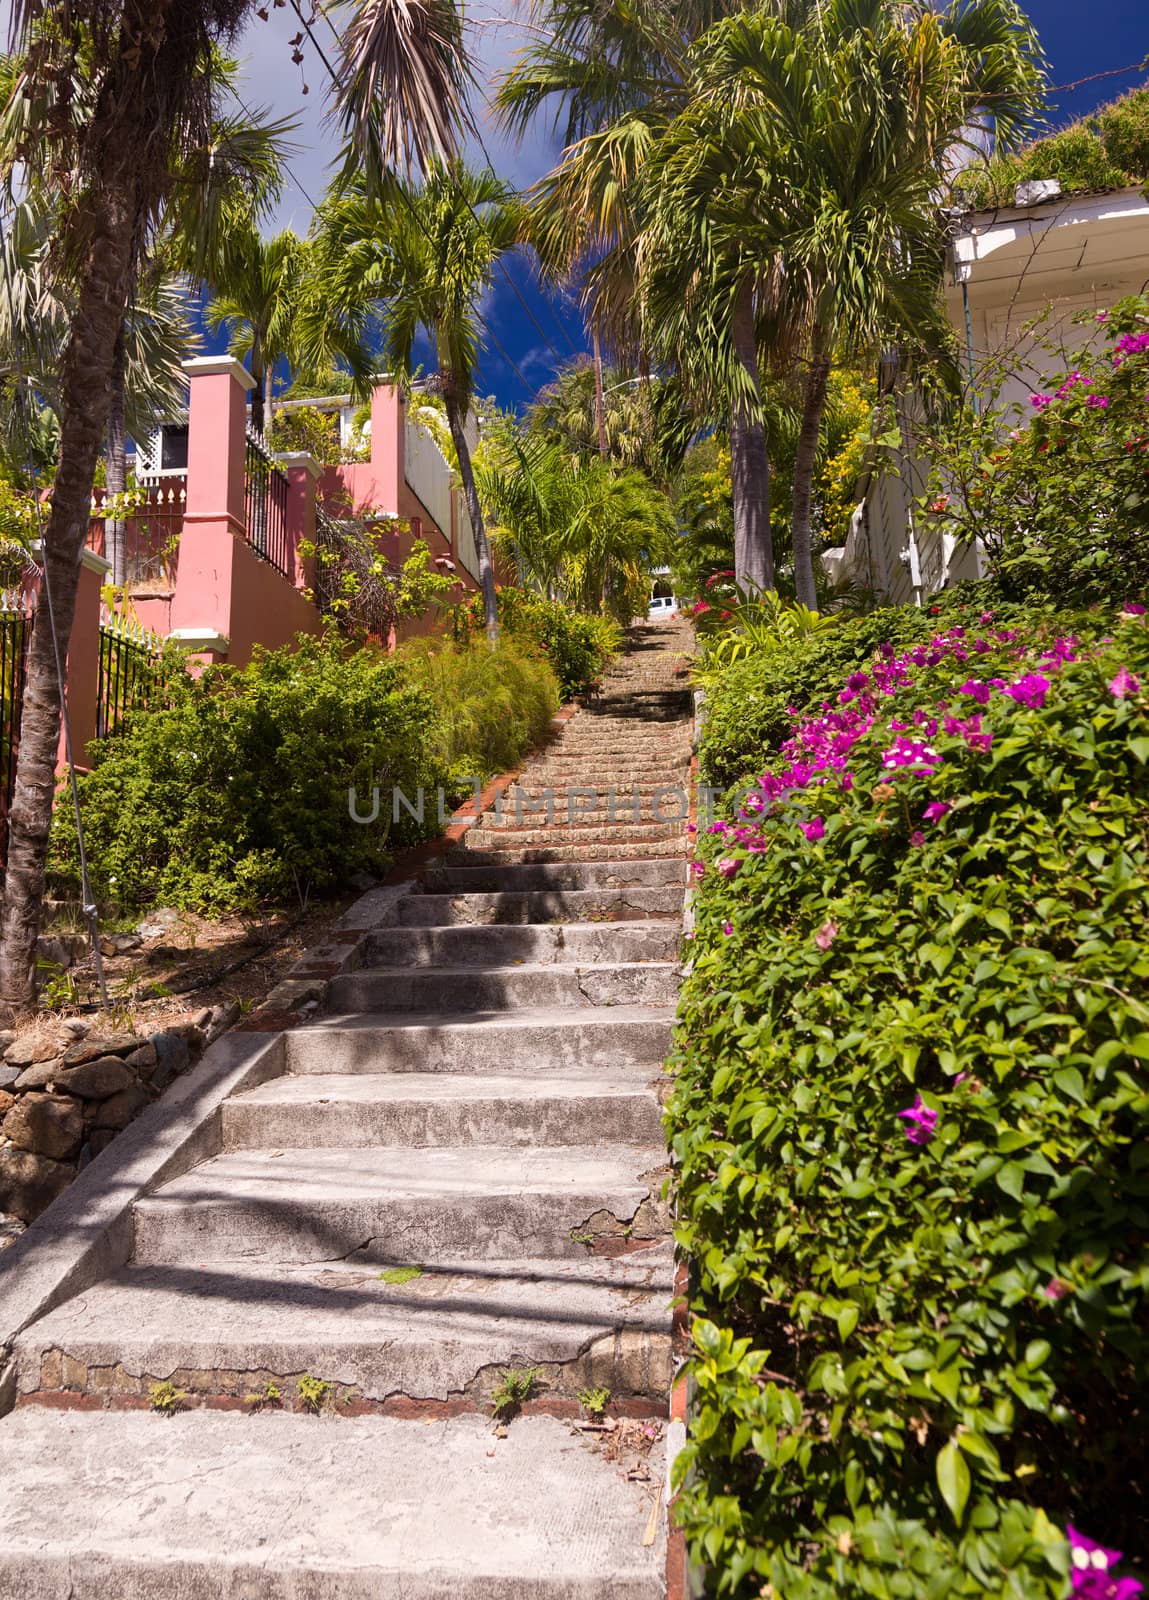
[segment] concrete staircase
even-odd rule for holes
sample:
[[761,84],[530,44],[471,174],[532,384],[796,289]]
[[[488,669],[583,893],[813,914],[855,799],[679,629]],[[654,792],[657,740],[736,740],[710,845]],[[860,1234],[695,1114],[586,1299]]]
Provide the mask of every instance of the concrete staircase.
[[[287,1035],[287,1073],[222,1104],[219,1154],[135,1203],[131,1263],[27,1328],[16,1349],[18,1405],[0,1425],[0,1600],[138,1600],[445,1600],[446,1596],[652,1600],[665,1593],[664,1427],[672,1372],[671,1262],[659,1083],[673,1015],[685,869],[685,819],[649,820],[655,790],[687,788],[690,704],[678,676],[679,631],[640,628],[600,694],[522,774],[524,792],[555,787],[555,822],[505,800],[399,903],[399,924],[370,932],[362,968],[333,980],[329,1017]],[[491,1404],[507,1369],[534,1373],[523,1415],[493,1431]],[[580,1427],[580,1390],[609,1388],[613,1428]],[[149,1413],[158,1382],[182,1396],[170,1421]],[[640,814],[621,816],[606,790],[640,792]]]

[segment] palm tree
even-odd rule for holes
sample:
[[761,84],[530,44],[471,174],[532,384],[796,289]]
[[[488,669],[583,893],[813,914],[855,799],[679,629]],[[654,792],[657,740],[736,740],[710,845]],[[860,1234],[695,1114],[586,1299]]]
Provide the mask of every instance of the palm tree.
[[670,487],[698,425],[686,404],[680,384],[674,379],[636,376],[608,367],[600,370],[592,358],[581,357],[562,368],[526,410],[524,420],[528,429],[564,446],[579,457],[597,453],[619,466],[640,471],[664,488]]
[[[180,152],[203,148],[210,135],[215,77],[205,66],[217,45],[235,36],[251,0],[71,0],[67,27],[37,0],[13,0],[13,44],[23,53],[16,90],[7,99],[0,176],[11,189],[17,174],[32,167],[70,200],[61,220],[58,254],[75,289],[69,331],[59,368],[60,453],[44,540],[44,588],[52,604],[40,606],[29,653],[0,937],[0,998],[14,1013],[33,1004],[34,967],[54,792],[61,709],[55,639],[70,636],[96,467],[107,424],[120,334],[141,253],[176,182]],[[433,141],[448,141],[460,115],[463,56],[453,0],[433,0],[415,9],[403,0],[357,0],[340,100],[351,130],[371,147],[370,169],[379,177],[396,155],[417,154]]]
[[418,188],[396,183],[378,206],[371,204],[362,181],[342,185],[325,208],[321,225],[326,277],[337,299],[369,292],[381,298],[385,366],[403,382],[414,377],[416,343],[421,331],[431,338],[437,377],[476,543],[487,633],[493,643],[499,635],[494,574],[466,429],[474,393],[477,360],[482,344],[479,300],[492,282],[497,261],[518,242],[522,221],[521,206],[513,190],[489,171],[473,171],[457,160],[445,162],[435,158]]
[[811,541],[812,486],[831,365],[840,356],[856,356],[883,339],[902,340],[944,359],[946,338],[937,298],[943,235],[939,204],[947,155],[975,129],[1004,146],[1031,126],[1042,84],[1041,57],[1032,29],[1012,0],[957,0],[938,10],[927,0],[894,6],[886,0],[789,0],[789,4],[734,16],[713,28],[698,55],[694,102],[662,138],[649,163],[649,193],[663,214],[662,251],[675,263],[683,257],[684,217],[692,214],[710,249],[741,249],[778,266],[778,301],[805,357],[806,375],[793,485],[792,544],[798,600],[816,608]]
[[739,9],[733,0],[607,0],[549,0],[535,40],[526,48],[499,87],[496,102],[505,125],[520,135],[543,109],[557,105],[556,125],[565,109],[565,150],[557,168],[535,188],[532,238],[546,270],[583,273],[584,303],[598,329],[642,361],[656,341],[664,358],[674,359],[694,398],[706,412],[725,410],[729,419],[734,490],[736,570],[746,587],[767,588],[774,582],[769,513],[769,463],[762,415],[759,340],[765,334],[766,282],[750,252],[732,251],[720,274],[713,259],[695,266],[692,324],[682,339],[662,338],[642,307],[641,284],[645,243],[643,202],[646,162],[662,134],[691,102],[696,43],[727,13]]
[[648,593],[647,574],[667,557],[675,526],[670,500],[639,471],[618,469],[594,453],[573,456],[563,443],[511,429],[492,443],[476,470],[484,501],[497,525],[494,537],[509,553],[521,580],[584,611],[607,610],[627,624]]

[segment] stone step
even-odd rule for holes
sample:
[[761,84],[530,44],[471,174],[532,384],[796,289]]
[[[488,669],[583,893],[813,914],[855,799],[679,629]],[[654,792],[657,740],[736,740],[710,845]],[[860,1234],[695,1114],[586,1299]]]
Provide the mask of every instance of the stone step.
[[[647,795],[621,794],[610,800],[599,796],[601,802],[593,805],[580,799],[569,805],[565,796],[556,796],[553,807],[548,811],[545,801],[536,794],[518,808],[508,802],[499,809],[484,812],[476,826],[502,833],[523,828],[545,827],[549,830],[559,827],[580,829],[654,824],[680,826],[686,821],[687,790],[675,789],[668,792],[653,791]],[[655,809],[655,796],[658,796],[658,813]]]
[[[557,863],[602,862],[605,847],[601,844],[580,844],[562,843],[550,847],[532,846],[519,849],[482,849],[459,845],[449,851],[446,858],[449,865],[463,867],[487,864],[493,867]],[[625,845],[626,860],[668,858],[684,862],[684,840],[680,837],[675,839],[634,842],[620,841],[620,847]]]
[[112,1405],[146,1396],[152,1383],[169,1382],[192,1400],[224,1394],[241,1398],[274,1384],[292,1410],[301,1405],[293,1379],[305,1374],[333,1385],[329,1403],[335,1415],[352,1400],[383,1402],[398,1397],[488,1405],[501,1368],[537,1368],[535,1397],[575,1399],[581,1387],[608,1387],[613,1399],[665,1397],[671,1381],[672,1247],[664,1243],[617,1257],[589,1256],[582,1260],[483,1261],[478,1269],[437,1267],[391,1283],[377,1270],[323,1265],[289,1267],[258,1261],[226,1265],[129,1267],[46,1316],[21,1335],[15,1346],[19,1403],[60,1393],[99,1395]]
[[532,827],[497,824],[492,816],[489,824],[485,816],[481,824],[468,830],[464,837],[466,847],[479,849],[499,845],[504,838],[516,846],[538,846],[550,843],[603,846],[631,842],[638,844],[681,837],[685,826],[685,817],[675,821],[654,823],[617,821],[609,824],[577,824],[573,826],[562,823]]
[[689,766],[661,761],[631,761],[606,764],[572,759],[541,762],[524,767],[516,779],[516,786],[531,792],[546,787],[565,793],[568,788],[592,789],[605,798],[609,789],[629,793],[636,787],[642,792],[649,792],[662,787],[689,787]]
[[[521,1417],[503,1440],[493,1440],[489,1420],[466,1416],[433,1423],[370,1417],[351,1420],[268,1414],[252,1417],[198,1412],[166,1422],[151,1414],[56,1414],[29,1406],[0,1422],[5,1468],[0,1478],[0,1596],[8,1600],[393,1600],[658,1600],[665,1594],[665,1516],[655,1505],[665,1470],[663,1445],[653,1444],[643,1481],[630,1481],[621,1465],[554,1417]],[[657,1536],[648,1546],[643,1534],[653,1513]]]
[[478,1011],[524,1007],[564,1007],[671,1004],[677,996],[678,968],[669,961],[588,965],[560,963],[488,968],[461,966],[427,969],[391,967],[367,969],[338,976],[329,982],[328,1007],[336,1012]]
[[345,1260],[389,1266],[503,1259],[581,1257],[589,1240],[631,1227],[638,1239],[660,1238],[668,1232],[662,1193],[662,1148],[616,1146],[480,1147],[414,1150],[404,1147],[233,1152],[216,1156],[134,1205],[135,1261],[141,1265],[184,1265],[262,1259],[300,1263]]
[[490,893],[422,894],[408,896],[399,902],[400,924],[409,927],[464,925],[482,926],[550,923],[609,922],[668,919],[678,922],[682,916],[683,894],[680,884],[657,888],[553,890],[515,891]]
[[307,1074],[279,1077],[222,1105],[223,1150],[391,1146],[433,1147],[487,1145],[604,1144],[657,1145],[663,1136],[660,1103],[656,1093],[633,1074],[621,1079],[570,1074],[548,1079],[535,1072],[511,1072],[502,1073]]
[[427,892],[455,891],[492,893],[546,890],[625,889],[662,887],[674,885],[684,888],[687,880],[687,864],[684,858],[662,859],[594,859],[572,862],[497,865],[485,858],[473,865],[432,865],[425,872],[424,885]]
[[673,1007],[613,1007],[483,1012],[457,1016],[447,1014],[334,1018],[284,1034],[288,1068],[294,1074],[395,1074],[445,1072],[475,1074],[503,1074],[519,1065],[536,1073],[559,1072],[639,1075],[644,1082],[653,1079],[670,1048],[674,1015]]
[[672,924],[640,921],[604,924],[401,927],[376,930],[365,941],[364,961],[369,967],[503,967],[518,964],[542,965],[671,961],[679,957],[680,930]]

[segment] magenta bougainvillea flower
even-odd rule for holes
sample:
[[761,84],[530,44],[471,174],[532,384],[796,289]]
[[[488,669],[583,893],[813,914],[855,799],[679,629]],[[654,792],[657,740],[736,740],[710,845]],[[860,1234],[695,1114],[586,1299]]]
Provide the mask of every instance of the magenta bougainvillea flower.
[[918,1093],[912,1106],[896,1114],[906,1123],[905,1134],[910,1143],[917,1145],[925,1145],[930,1141],[935,1131],[939,1112],[925,1105]]
[[1043,708],[1050,685],[1049,679],[1040,674],[1031,673],[1024,675],[1006,687],[1003,692],[1016,703],[1034,709]]
[[716,864],[718,872],[728,880],[732,879],[738,872],[742,864],[741,859],[736,857],[727,856],[720,859]]
[[1138,678],[1129,672],[1123,665],[1108,685],[1109,692],[1117,699],[1122,699],[1130,695],[1138,693],[1140,689],[1140,682]]
[[733,926],[729,921],[723,922],[723,931],[724,935],[730,937],[733,933]]
[[1082,1600],[1131,1600],[1143,1592],[1143,1585],[1136,1579],[1116,1576],[1112,1569],[1122,1560],[1122,1552],[1102,1545],[1082,1534],[1071,1525],[1067,1525],[1066,1533],[1070,1547],[1072,1594]]
[[1071,1286],[1064,1280],[1055,1277],[1043,1288],[1042,1293],[1044,1297],[1056,1302],[1064,1298],[1071,1293]]
[[952,803],[941,801],[933,801],[924,808],[923,815],[923,820],[933,823],[938,821],[953,809]]
[[815,817],[808,823],[802,825],[802,831],[808,841],[815,842],[822,839],[825,833],[825,826],[822,817]]
[[1146,615],[1146,607],[1141,603],[1134,601],[1126,600],[1122,606],[1121,615],[1126,618],[1140,616]]
[[838,927],[832,920],[828,920],[819,927],[814,936],[814,941],[818,948],[824,951],[829,949],[833,943],[839,931]]
[[910,843],[915,847],[921,847],[925,845],[926,841],[926,835],[920,830],[915,830],[910,836]]
[[705,874],[705,864],[700,861],[694,861],[690,863],[690,872],[695,879],[701,879]]

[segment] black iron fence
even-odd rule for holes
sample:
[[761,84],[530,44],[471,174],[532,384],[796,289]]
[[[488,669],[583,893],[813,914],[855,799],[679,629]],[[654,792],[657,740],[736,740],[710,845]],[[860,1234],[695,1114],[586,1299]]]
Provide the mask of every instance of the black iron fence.
[[252,549],[290,581],[294,581],[293,559],[288,537],[288,511],[289,483],[285,474],[276,466],[259,437],[249,427],[246,440],[245,507],[246,538]]
[[134,622],[107,612],[100,624],[96,729],[96,737],[101,738],[116,732],[129,713],[155,703],[164,688],[163,641]]
[[34,613],[34,600],[19,591],[2,591],[0,595],[0,784],[0,864],[7,864],[9,816],[14,794],[28,648]]

